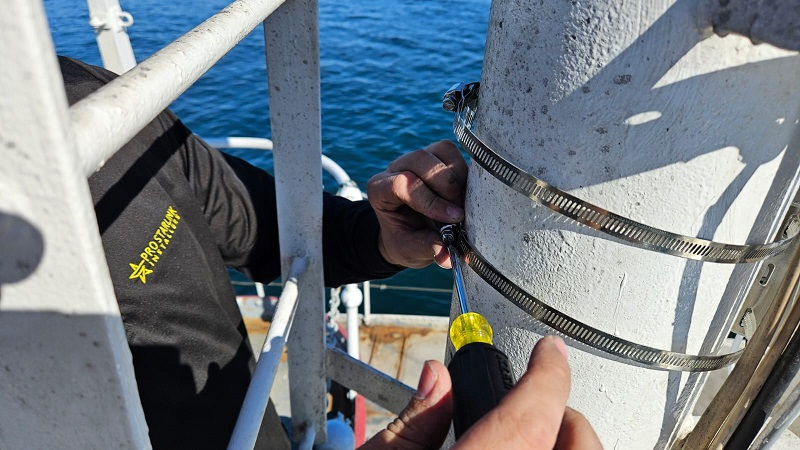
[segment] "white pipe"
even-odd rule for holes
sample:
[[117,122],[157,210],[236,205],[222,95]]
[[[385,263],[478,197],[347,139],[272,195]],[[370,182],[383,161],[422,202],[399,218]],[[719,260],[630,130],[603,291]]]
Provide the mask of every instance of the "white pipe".
[[[216,148],[230,148],[257,149],[273,151],[273,144],[271,140],[265,138],[245,137],[215,137],[211,138],[203,138],[208,144]],[[351,178],[341,166],[324,154],[321,157],[322,168],[332,176],[340,186],[348,184],[352,182]],[[358,201],[363,197],[359,196]]]
[[398,415],[407,404],[415,392],[413,388],[361,361],[353,358],[341,350],[332,346],[326,348],[326,364],[330,378],[351,387],[373,401],[379,406]]
[[[492,2],[475,133],[515,165],[576,196],[632,219],[677,233],[735,243],[764,243],[775,232],[797,186],[798,147],[790,144],[800,116],[796,78],[800,63],[795,54],[733,36],[718,38],[699,26],[695,1],[641,1],[634,7],[621,0],[583,2],[496,0]],[[501,272],[536,297],[580,321],[627,340],[671,351],[707,354],[719,349],[754,274],[755,265],[728,265],[690,261],[627,245],[565,220],[495,180],[488,172],[478,169],[470,171],[465,220],[468,235],[476,249]],[[650,370],[614,361],[588,346],[571,342],[572,387],[569,404],[588,417],[605,447],[624,449],[668,448],[697,397],[705,375]],[[482,299],[476,310],[485,315],[495,330],[495,343],[506,351],[518,373],[526,368],[531,349],[541,335],[553,332],[527,317],[467,269],[465,279],[471,297]]]
[[[322,212],[321,125],[318,5],[316,0],[293,0],[280,7],[264,23],[269,88],[271,135],[275,143],[274,160],[280,248],[280,255],[307,254],[310,260],[308,271],[301,284],[296,325],[298,331],[289,343],[289,370],[293,436],[299,436],[306,429],[315,428],[315,443],[319,444],[326,441],[326,372],[324,356],[325,336],[325,293],[322,263]],[[289,270],[287,258],[282,257],[282,273],[285,277]]]
[[70,109],[70,119],[75,135],[83,171],[88,176],[98,170],[112,155],[132,138],[201,76],[235,45],[282,4],[284,0],[237,0],[213,16],[126,73],[74,105]]
[[359,346],[359,326],[358,309],[362,302],[363,296],[361,291],[356,284],[348,284],[342,290],[340,297],[346,308],[347,334],[347,350],[349,355],[356,359],[360,359]]
[[[322,155],[322,165],[325,170],[332,175],[337,182],[341,186],[345,186],[352,182],[348,174],[336,163],[325,155]],[[342,195],[346,197],[348,196]]]
[[364,307],[364,323],[369,325],[371,318],[371,284],[368,280],[363,283]]
[[266,298],[265,287],[264,289],[264,284],[259,282],[255,282],[257,283],[254,283],[256,289],[257,295],[259,298],[264,299]]
[[308,262],[306,257],[296,257],[292,262],[290,275],[285,284],[277,304],[275,313],[259,357],[253,377],[248,388],[228,449],[232,450],[249,449],[254,448],[258,432],[260,428],[280,361],[293,321],[297,307],[298,289],[298,280],[306,270]]
[[216,148],[233,148],[256,149],[271,151],[273,150],[273,143],[270,139],[253,137],[234,137],[202,137],[203,140],[210,145]]
[[94,28],[99,51],[105,68],[117,74],[125,73],[136,65],[135,57],[126,28],[133,25],[133,18],[129,13],[122,11],[117,0],[87,0],[90,17],[89,25]]

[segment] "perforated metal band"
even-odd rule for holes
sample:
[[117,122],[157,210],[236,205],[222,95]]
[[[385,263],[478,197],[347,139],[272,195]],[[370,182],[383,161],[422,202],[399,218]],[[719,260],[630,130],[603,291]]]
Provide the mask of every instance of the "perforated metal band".
[[787,238],[766,244],[742,245],[720,243],[704,239],[677,234],[645,225],[601,208],[563,191],[528,173],[505,159],[479,139],[472,131],[478,99],[479,83],[461,84],[455,86],[446,93],[443,102],[444,108],[455,113],[453,129],[461,144],[475,161],[500,181],[531,199],[564,216],[635,246],[684,258],[719,263],[747,263],[759,261],[783,251],[797,234],[797,230]]
[[461,231],[456,238],[455,244],[461,255],[464,262],[492,287],[527,314],[564,336],[633,364],[655,369],[693,372],[712,371],[725,367],[737,361],[743,350],[734,353],[719,355],[692,355],[658,349],[634,343],[589,326],[551,307],[528,293],[497,270],[469,243],[465,234]]

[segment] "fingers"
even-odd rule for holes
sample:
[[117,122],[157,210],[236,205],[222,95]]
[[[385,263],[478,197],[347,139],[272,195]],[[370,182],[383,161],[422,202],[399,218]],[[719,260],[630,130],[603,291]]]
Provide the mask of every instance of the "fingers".
[[586,418],[580,413],[571,408],[567,407],[563,418],[561,427],[554,450],[570,450],[574,449],[591,450],[602,450],[602,446],[597,435]]
[[561,338],[547,336],[539,340],[532,353],[527,372],[498,406],[462,436],[458,443],[458,447],[471,448],[511,448],[552,449],[558,440],[562,419],[565,414],[570,385],[570,371],[566,355],[566,348]]
[[[526,373],[499,405],[461,437],[454,448],[463,449],[508,448],[522,448],[538,450],[601,450],[602,446],[596,434],[584,416],[566,405],[570,384],[570,372],[566,356],[566,347],[562,339],[552,336],[546,336],[539,341],[533,350]],[[398,418],[364,445],[361,449],[417,449],[440,448],[448,431],[452,414],[451,383],[448,371],[440,362],[428,361],[423,369],[416,394]]]
[[380,252],[386,261],[401,266],[419,268],[424,267],[435,261],[441,266],[449,268],[449,253],[443,248],[437,227],[433,225],[433,221],[444,223],[456,223],[464,220],[463,198],[467,174],[467,165],[457,148],[450,141],[440,141],[420,150],[404,155],[391,163],[388,169],[372,177],[367,184],[368,198],[380,224],[379,245]]
[[468,173],[468,167],[465,160],[454,143],[447,140],[443,140],[427,146],[426,150],[437,156],[440,160],[446,164],[448,168],[454,172],[459,182],[463,186],[465,186]]
[[434,260],[439,267],[446,269],[451,269],[452,265],[449,252],[447,248],[443,245],[438,243],[438,235],[437,237],[437,242],[433,245],[434,255]]
[[[368,194],[370,202],[376,209],[388,212],[394,211],[405,205],[431,219],[442,222],[453,223],[462,220],[464,216],[464,211],[459,205],[442,196],[430,186],[435,180],[424,181],[414,172],[408,170],[397,172],[385,172],[374,177],[368,182]],[[422,176],[431,176],[428,172]],[[434,177],[434,179],[439,179],[442,177]]]
[[402,449],[406,450],[438,448],[442,445],[449,429],[452,415],[452,404],[450,395],[451,385],[449,374],[445,366],[437,361],[427,361],[424,366],[418,386],[417,392],[396,420],[388,425],[386,429],[377,434],[360,448],[366,450],[389,449]]
[[463,158],[453,143],[449,141],[441,141],[430,145],[423,150],[418,150],[404,155],[391,163],[387,170],[394,173],[409,172],[414,174],[425,182],[430,189],[445,199],[455,203],[462,203],[463,188],[465,184],[467,175],[467,167]]
[[370,201],[377,210],[392,211],[406,204],[416,211],[434,220],[449,223],[457,222],[463,219],[463,191],[466,183],[467,169],[466,163],[454,144],[448,141],[441,141],[430,145],[423,150],[418,150],[404,155],[391,163],[386,171],[374,176],[368,183],[368,190]]

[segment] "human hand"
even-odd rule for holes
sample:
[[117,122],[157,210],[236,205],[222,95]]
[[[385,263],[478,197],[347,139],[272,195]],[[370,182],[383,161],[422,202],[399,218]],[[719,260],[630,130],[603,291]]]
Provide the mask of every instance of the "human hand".
[[442,267],[450,268],[449,254],[442,244],[435,221],[443,223],[457,223],[464,219],[463,203],[468,169],[464,159],[454,144],[449,141],[441,141],[404,155],[392,162],[385,171],[373,176],[366,185],[369,201],[375,211],[380,225],[379,248],[384,259],[393,264],[416,268],[424,267],[434,261]]
[[441,362],[430,360],[424,364],[418,385],[417,391],[406,407],[394,421],[359,448],[361,450],[375,450],[396,449],[400,450],[429,449],[437,449],[441,447],[449,431],[452,414],[451,382],[448,370]]
[[528,369],[515,386],[503,399],[500,404],[469,429],[455,445],[454,449],[474,449],[497,448],[515,449],[522,448],[539,450],[562,449],[578,449],[583,450],[602,449],[599,439],[585,417],[573,409],[566,406],[570,387],[570,370],[566,356],[566,345],[559,337],[547,336],[538,341],[532,352],[528,365]]
[[[461,450],[494,448],[546,450],[555,449],[574,449],[584,450],[603,449],[600,441],[589,423],[582,414],[566,406],[570,385],[570,371],[566,357],[566,347],[560,338],[548,336],[541,339],[534,348],[526,372],[516,385],[503,399],[500,404],[469,429],[452,448]],[[369,450],[386,449],[401,449],[405,450],[439,448],[449,430],[452,407],[450,395],[451,384],[449,374],[444,366],[434,361],[428,361],[421,376],[418,393],[396,420],[360,448]],[[428,387],[429,395],[418,398],[423,387]]]

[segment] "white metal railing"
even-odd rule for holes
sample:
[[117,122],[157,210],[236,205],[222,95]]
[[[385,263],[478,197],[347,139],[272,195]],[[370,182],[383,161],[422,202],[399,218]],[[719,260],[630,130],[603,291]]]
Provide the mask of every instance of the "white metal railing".
[[[76,411],[90,412],[89,419],[112,409],[124,431],[104,430],[104,441],[129,443],[134,447],[147,447],[146,427],[136,393],[129,354],[114,297],[91,210],[85,177],[95,171],[264,19],[270,94],[272,133],[275,144],[275,176],[283,280],[288,280],[278,306],[281,322],[272,326],[243,407],[231,447],[252,448],[274,378],[275,357],[280,355],[291,327],[301,329],[288,344],[293,433],[306,446],[325,441],[325,378],[329,375],[341,382],[376,396],[394,399],[387,406],[398,412],[414,390],[350,357],[334,357],[325,347],[324,298],[321,245],[322,206],[319,55],[317,1],[309,0],[237,0],[199,26],[83,100],[67,108],[41,2],[10,0],[7,5],[15,12],[2,19],[3,42],[20,42],[0,49],[0,59],[15,69],[0,73],[3,86],[33,86],[2,101],[1,138],[23,142],[32,149],[26,156],[48,155],[60,161],[59,170],[66,175],[64,187],[56,183],[32,203],[48,201],[42,211],[64,223],[45,232],[49,251],[45,262],[52,280],[46,282],[70,300],[81,297],[79,285],[84,289],[81,306],[62,305],[67,316],[95,312],[107,327],[95,326],[111,350],[81,349],[94,364],[99,357],[114,375],[97,370],[103,381],[117,379],[117,392],[124,391],[125,408],[120,414],[118,395],[86,396],[80,401],[65,393],[61,402]],[[74,253],[72,247],[55,244],[68,226],[83,230],[83,270],[93,281],[73,275]],[[97,438],[88,422],[70,422],[71,433],[83,436],[71,442],[80,447],[90,446]],[[8,163],[0,162],[0,172],[7,173],[29,166],[34,174],[50,161],[18,162],[12,153]],[[79,348],[82,335],[67,324],[56,341],[70,348]],[[26,426],[37,427],[37,443],[57,438],[60,428],[49,428],[32,418]],[[3,286],[3,308],[26,301],[29,295]],[[30,183],[25,171],[10,178],[11,192],[24,195]],[[118,5],[114,0],[90,0],[113,12]],[[88,377],[74,386],[95,386],[103,383]],[[49,372],[35,361],[26,364],[36,373]],[[3,406],[0,427],[13,417]],[[0,342],[0,356],[9,354],[6,347],[10,339]],[[50,304],[51,298],[27,306],[38,312],[36,304]],[[52,223],[43,217],[32,217],[33,223]],[[18,66],[17,57],[34,63]],[[132,57],[132,52],[122,46],[120,52]],[[67,273],[74,278],[72,283],[62,280]],[[301,261],[306,270],[299,277]],[[114,32],[126,33],[123,25]],[[15,115],[20,120],[4,120]]]
[[[274,146],[273,142],[269,139],[254,137],[240,137],[232,136],[230,137],[217,137],[203,138],[204,141],[216,148],[230,148],[253,149],[272,151]],[[336,181],[340,188],[349,187],[356,188],[355,199],[352,194],[340,192],[336,194],[354,200],[364,198],[363,193],[354,186],[354,183],[345,170],[338,163],[322,153],[321,158],[322,169],[329,173]]]
[[[359,289],[357,284],[349,284],[342,289],[341,298],[346,308],[347,326],[348,336],[359,336],[358,308],[364,302],[364,321],[368,323],[371,309],[370,285],[370,281],[364,281],[364,293]],[[354,182],[342,167],[326,155],[322,154],[321,159],[322,168],[332,176],[339,186],[338,195],[354,201],[366,198]],[[273,144],[271,140],[265,138],[249,137],[214,137],[203,139],[208,143],[217,148],[239,148],[248,149],[273,150]],[[348,344],[348,354],[354,358],[359,360],[359,339],[349,339]],[[263,285],[255,283],[260,297],[264,298]]]
[[[97,39],[105,66],[118,73],[122,73],[133,68],[135,60],[125,28],[133,22],[129,15],[125,16],[116,0],[88,0],[91,18],[90,23],[98,33]],[[369,282],[364,282],[364,296],[356,295],[357,285],[347,285],[343,291],[348,320],[347,321],[348,335],[358,336],[358,325],[357,308],[364,299],[365,321],[369,322],[370,312],[370,289]],[[321,155],[322,168],[334,177],[340,188],[338,194],[353,200],[360,199],[364,196],[341,167],[325,155]],[[234,147],[273,150],[273,143],[269,139],[250,137],[206,138],[209,144],[218,148],[227,148]],[[264,410],[259,408],[243,408],[242,417],[249,423],[259,423]],[[348,343],[348,354],[358,360],[358,339]],[[249,434],[240,430],[236,434],[237,445],[242,443],[242,436]],[[174,44],[159,52],[166,52]],[[146,63],[153,63],[154,58],[150,58]],[[93,167],[95,163],[90,163],[89,168]],[[259,419],[254,419],[257,414]]]
[[[289,342],[289,372],[293,435],[299,438],[301,449],[326,441],[325,415],[326,379],[327,375],[352,389],[364,390],[368,397],[382,402],[394,412],[399,412],[413,393],[413,389],[349,356],[338,357],[332,349],[326,350],[324,316],[325,311],[321,245],[322,229],[322,165],[327,158],[321,154],[321,120],[319,66],[318,9],[316,0],[291,0],[265,20],[265,36],[272,131],[274,146],[274,161],[283,280],[290,278],[288,265],[293,255],[304,255],[308,260],[308,269],[298,284],[299,297],[293,320],[298,331]],[[252,409],[244,408],[239,418],[250,423],[247,435],[259,429],[253,425],[260,422],[264,411],[260,406]],[[332,173],[342,187],[351,187],[349,198],[361,198],[361,194],[345,173],[334,168]],[[211,142],[220,146],[249,144],[263,148],[273,146],[264,140],[239,139]],[[252,383],[247,393],[266,401],[268,396],[263,395],[265,382]],[[355,330],[350,337],[357,342],[359,333]],[[257,366],[271,363],[260,358]],[[259,389],[258,393],[251,394],[250,389]],[[272,367],[261,372],[272,373]],[[351,305],[351,315],[357,317]],[[233,441],[230,448],[238,448]]]
[[256,438],[269,400],[269,396],[296,312],[298,292],[298,280],[305,271],[308,262],[306,258],[298,257],[293,260],[289,276],[285,283],[281,294],[266,338],[260,353],[256,369],[252,378],[228,447],[232,450],[251,448],[255,446]]
[[97,41],[104,67],[109,70],[118,74],[122,74],[135,66],[136,61],[126,28],[133,25],[133,18],[129,13],[122,11],[117,0],[87,0],[90,18],[89,24],[94,28]]
[[94,173],[111,156],[207,71],[224,55],[281,5],[284,0],[237,0],[218,13],[118,78],[74,105],[70,109],[70,118],[83,169],[87,175]]
[[346,386],[373,401],[380,406],[398,415],[414,394],[415,390],[396,379],[381,372],[367,364],[353,358],[346,353],[330,346],[326,351],[326,364],[330,377],[340,382],[346,381]]

